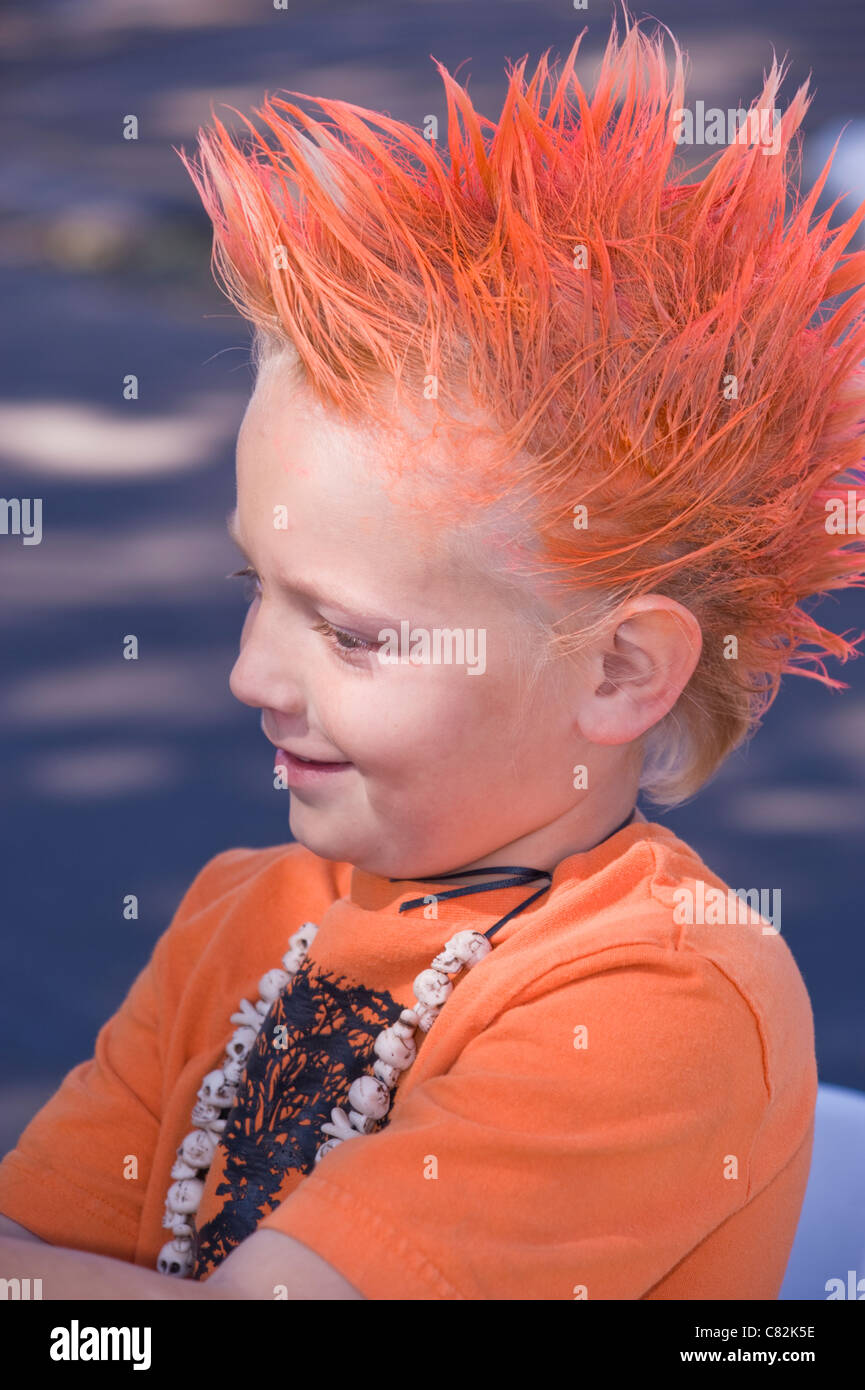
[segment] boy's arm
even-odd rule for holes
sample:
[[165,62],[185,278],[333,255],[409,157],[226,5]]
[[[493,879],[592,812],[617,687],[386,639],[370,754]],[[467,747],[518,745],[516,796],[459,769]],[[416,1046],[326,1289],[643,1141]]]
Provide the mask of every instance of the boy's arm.
[[[46,1301],[64,1300],[103,1301],[200,1301],[281,1298],[298,1301],[356,1299],[364,1297],[332,1267],[301,1243],[267,1232],[253,1235],[233,1253],[233,1261],[244,1250],[248,1256],[227,1276],[202,1281],[173,1279],[149,1268],[95,1254],[52,1246],[34,1237],[20,1240],[15,1233],[0,1230],[0,1278],[8,1280],[39,1280],[40,1298]],[[249,1264],[248,1247],[255,1241],[252,1263],[255,1278],[234,1276]]]
[[38,1280],[39,1298],[46,1301],[67,1300],[105,1301],[126,1300],[191,1300],[217,1297],[203,1284],[173,1279],[141,1266],[88,1252],[58,1247],[35,1239],[21,1239],[2,1233],[0,1237],[0,1279],[11,1285],[13,1281]]
[[[34,1115],[14,1147],[0,1162],[0,1278],[49,1277],[57,1292],[45,1297],[107,1298],[111,1297],[194,1298],[205,1284],[169,1279],[153,1270],[134,1265],[146,1179],[159,1131],[163,1081],[159,1059],[173,1006],[165,991],[166,981],[179,973],[170,964],[173,955],[194,963],[214,927],[203,910],[267,858],[288,860],[283,869],[290,887],[296,874],[299,889],[308,889],[310,855],[295,844],[268,851],[231,850],[215,857],[200,870],[120,1008],[99,1030],[93,1057],[73,1068],[47,1103]],[[313,889],[323,904],[338,894],[346,867],[316,860],[320,873]],[[127,1155],[136,1155],[141,1177],[127,1181],[123,1171]]]
[[281,1299],[294,1300],[362,1300],[366,1297],[336,1269],[306,1245],[282,1233],[259,1229],[240,1244],[203,1284],[203,1288],[216,1298],[242,1300]]
[[[52,1097],[36,1112],[10,1152],[0,1161],[0,1207],[7,1221],[23,1229],[4,1233],[62,1248],[83,1250],[122,1260],[134,1259],[147,1174],[157,1140],[161,1099],[160,1035],[162,978],[176,939],[207,899],[212,882],[211,871],[222,857],[218,856],[202,868],[186,892],[169,927],[157,941],[150,959],[134,981],[120,1007],[98,1031],[93,1057],[71,1068]],[[142,1178],[127,1181],[123,1168],[128,1154],[135,1154]]]

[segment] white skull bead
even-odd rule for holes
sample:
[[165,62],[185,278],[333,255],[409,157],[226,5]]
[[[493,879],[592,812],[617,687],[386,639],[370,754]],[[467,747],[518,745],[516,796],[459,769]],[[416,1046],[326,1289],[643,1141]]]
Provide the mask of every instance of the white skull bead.
[[203,1169],[209,1167],[212,1162],[217,1142],[212,1133],[196,1128],[184,1137],[178,1150],[178,1157],[196,1169]]
[[418,1014],[418,1026],[424,1033],[428,1032],[441,1010],[427,1005],[419,1005],[416,1011]]
[[308,951],[318,932],[318,928],[316,924],[311,922],[305,922],[289,939],[289,946],[296,949],[301,949],[305,952]]
[[397,1085],[400,1075],[400,1069],[391,1065],[379,1058],[378,1057],[373,1065],[373,1074],[387,1086],[392,1089]]
[[358,1137],[358,1132],[352,1125],[344,1110],[339,1107],[334,1107],[331,1111],[331,1120],[322,1124],[322,1131],[340,1140],[351,1139]]
[[433,969],[426,969],[418,974],[413,983],[413,987],[416,998],[421,1004],[433,1007],[439,1007],[443,1005],[453,991],[453,986],[446,974]]
[[434,959],[432,963],[433,969],[449,974],[455,973],[465,968],[470,969],[488,954],[492,949],[492,942],[480,933],[469,931],[459,932],[447,942],[443,950]]
[[366,1075],[358,1078],[352,1083],[348,1093],[348,1103],[356,1112],[377,1119],[382,1117],[389,1111],[391,1099],[389,1089],[383,1082],[373,1076]]
[[198,1101],[191,1112],[192,1123],[201,1128],[219,1134],[223,1133],[226,1126],[226,1120],[221,1117],[220,1112],[216,1106]]
[[192,1178],[197,1176],[198,1169],[187,1163],[182,1158],[177,1158],[174,1163],[170,1171],[171,1179],[178,1180],[186,1178]]
[[284,967],[291,975],[295,974],[302,964],[317,933],[318,929],[314,923],[306,922],[289,938],[289,947],[282,959]]
[[249,1054],[257,1039],[257,1031],[250,1026],[241,1026],[236,1029],[227,1048],[227,1053],[233,1061],[243,1063],[248,1059]]
[[472,931],[464,931],[457,934],[446,943],[445,950],[455,955],[464,964],[465,968],[470,969],[492,951],[492,943],[487,937],[480,933]]
[[228,1082],[222,1069],[215,1069],[205,1076],[201,1087],[197,1093],[198,1099],[206,1104],[214,1105],[221,1109],[229,1108],[235,1102],[237,1087]]
[[315,1163],[317,1163],[330,1151],[340,1146],[342,1140],[335,1137],[326,1141],[317,1151],[315,1155]]
[[259,981],[258,990],[261,1000],[271,1003],[277,998],[285,986],[289,982],[290,976],[285,970],[271,969],[264,974]]
[[238,1010],[230,1016],[230,1021],[248,1028],[257,1036],[263,1022],[263,1016],[251,1002],[244,998],[240,1002]]
[[283,966],[290,976],[294,976],[298,971],[302,965],[306,954],[298,950],[290,949],[285,952],[282,958]]
[[230,1059],[226,1059],[223,1064],[223,1069],[227,1082],[232,1085],[238,1086],[242,1080],[246,1069],[245,1063]]
[[431,968],[438,972],[449,975],[459,973],[463,968],[463,962],[445,947],[441,952],[435,956],[431,964]]
[[204,1188],[204,1184],[201,1180],[193,1178],[176,1181],[169,1187],[166,1199],[166,1205],[172,1212],[185,1214],[196,1211],[200,1203]]
[[411,1066],[416,1054],[416,1045],[413,1039],[402,1037],[396,1032],[395,1027],[388,1027],[377,1036],[374,1043],[374,1053],[383,1061],[400,1070],[404,1070]]
[[162,1247],[158,1257],[157,1268],[161,1273],[182,1278],[186,1277],[191,1271],[195,1263],[190,1240],[183,1241],[176,1238]]
[[175,1238],[188,1237],[192,1236],[192,1228],[188,1223],[188,1214],[166,1210],[162,1220],[162,1226],[172,1231]]

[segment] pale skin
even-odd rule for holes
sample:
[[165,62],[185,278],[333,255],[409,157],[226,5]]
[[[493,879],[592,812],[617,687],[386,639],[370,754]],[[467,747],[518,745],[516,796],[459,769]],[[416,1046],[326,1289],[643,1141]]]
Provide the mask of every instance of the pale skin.
[[[498,864],[523,864],[552,871],[563,859],[594,846],[627,817],[636,800],[642,754],[639,739],[673,707],[697,665],[702,642],[699,623],[686,607],[660,594],[643,595],[620,606],[578,662],[559,657],[527,688],[519,653],[533,648],[511,594],[432,515],[417,508],[410,484],[390,495],[376,477],[381,443],[293,386],[279,360],[263,367],[237,438],[237,510],[231,528],[254,574],[254,590],[229,684],[238,700],[261,711],[262,730],[272,744],[311,758],[349,763],[322,783],[290,791],[289,824],[292,836],[317,854],[384,876],[415,878]],[[0,1272],[6,1277],[41,1277],[45,1298],[138,1299],[273,1299],[275,1286],[286,1285],[288,1299],[355,1299],[364,1297],[333,1267],[302,1243],[274,1231],[258,1230],[237,1247],[206,1281],[179,1281],[122,1261],[47,1245],[3,1217],[0,1221]],[[382,664],[376,654],[380,631],[405,619],[416,627],[486,630],[486,668],[481,675],[445,663]],[[526,599],[551,620],[566,612],[539,584]],[[393,434],[386,446],[413,463],[420,457],[417,439]],[[588,787],[575,791],[572,770],[578,764],[588,768]],[[279,508],[289,525],[273,525]]]

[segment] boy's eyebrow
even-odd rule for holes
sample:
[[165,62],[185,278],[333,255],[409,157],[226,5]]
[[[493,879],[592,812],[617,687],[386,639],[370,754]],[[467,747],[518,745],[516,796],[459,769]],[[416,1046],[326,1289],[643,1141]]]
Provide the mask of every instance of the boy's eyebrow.
[[[351,617],[382,627],[398,628],[399,620],[387,615],[377,614],[365,608],[362,612],[348,596],[335,591],[326,596],[318,592],[313,586],[299,580],[282,579],[282,585],[306,597],[316,604],[338,607]],[[240,537],[236,509],[227,516],[227,528],[229,536],[243,556],[252,563]]]

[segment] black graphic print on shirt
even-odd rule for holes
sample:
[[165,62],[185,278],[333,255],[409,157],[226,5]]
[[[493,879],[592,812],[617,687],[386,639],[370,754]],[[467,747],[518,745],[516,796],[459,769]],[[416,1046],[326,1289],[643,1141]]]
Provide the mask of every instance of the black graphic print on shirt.
[[273,1005],[262,1026],[219,1145],[226,1150],[224,1175],[214,1194],[225,1199],[220,1210],[199,1231],[194,1279],[204,1278],[280,1204],[280,1187],[290,1170],[312,1171],[316,1149],[329,1137],[320,1132],[334,1106],[347,1107],[348,1090],[356,1078],[369,1072],[375,1059],[373,1043],[380,1030],[397,1020],[403,1007],[386,992],[378,993],[344,978],[320,970],[308,957]]

